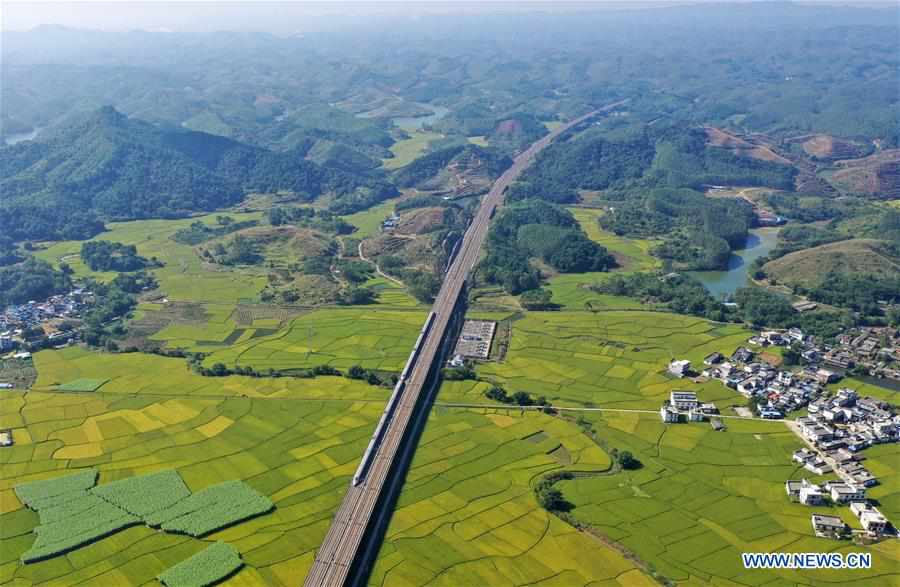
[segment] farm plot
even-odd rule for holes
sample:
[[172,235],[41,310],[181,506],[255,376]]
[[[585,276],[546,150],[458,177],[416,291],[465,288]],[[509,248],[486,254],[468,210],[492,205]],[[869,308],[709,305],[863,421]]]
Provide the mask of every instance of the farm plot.
[[181,533],[196,537],[200,537],[250,518],[270,511],[274,507],[271,501],[240,481],[228,481],[205,489],[168,506],[160,509],[147,516],[147,520],[150,525],[161,527],[165,531]]
[[537,413],[522,414],[517,410],[452,410],[435,408],[416,453],[369,582],[373,585],[394,586],[441,585],[651,585],[655,584],[615,550],[597,542],[538,507],[530,484],[544,473],[561,467],[551,453],[564,446],[571,460],[569,470],[602,471],[610,467],[609,457],[576,428],[564,421]]
[[[0,400],[0,424],[28,433],[12,447],[0,451],[0,584],[34,584],[139,585],[154,581],[161,573],[204,549],[209,544],[189,536],[157,531],[140,522],[60,556],[23,565],[18,560],[36,544],[33,529],[44,522],[15,495],[14,487],[93,469],[98,473],[98,491],[104,488],[111,500],[138,513],[138,490],[126,481],[137,482],[136,476],[157,473],[158,489],[168,491],[177,486],[160,471],[174,469],[194,496],[227,481],[240,480],[276,505],[271,512],[205,535],[207,541],[224,541],[240,551],[245,564],[233,580],[250,584],[293,585],[305,574],[369,438],[383,407],[381,402],[327,402],[311,400],[239,397],[205,397],[108,393],[102,389],[91,394],[30,392],[5,394]],[[154,496],[141,512],[167,505],[164,496]],[[55,497],[57,490],[33,491],[26,498]],[[89,478],[74,488],[82,491]]]
[[234,547],[218,541],[203,551],[180,563],[159,576],[159,581],[168,587],[202,587],[215,584],[238,570],[243,564],[239,553]]
[[104,379],[79,378],[56,386],[55,391],[92,392],[100,388],[108,380]]
[[706,355],[714,351],[729,354],[750,335],[739,326],[716,324],[697,318],[673,314],[641,311],[605,311],[601,312],[533,312],[513,323],[510,345],[504,363],[488,363],[478,367],[479,376],[504,386],[509,393],[522,390],[537,396],[545,396],[554,403],[657,410],[672,389],[687,389],[697,391],[702,400],[742,403],[738,395],[717,381],[695,383],[687,379],[672,379],[665,372],[671,358],[688,358],[698,367]]
[[[92,351],[77,347],[70,347],[65,349],[43,351],[33,356],[39,374],[33,389],[44,391],[55,390],[58,383],[74,378],[103,378],[109,380],[98,390],[108,394],[167,396],[177,405],[177,398],[228,397],[240,396],[278,398],[320,399],[325,398],[383,400],[389,395],[389,390],[342,377],[290,378],[255,378],[242,376],[204,377],[190,370],[185,360],[149,354],[133,353],[112,354]],[[169,419],[177,416],[181,412],[177,409],[161,415],[151,414],[142,415],[129,413],[107,414],[93,418],[99,427],[120,428],[128,432],[132,429],[158,428]],[[118,423],[101,423],[115,419]]]
[[211,354],[205,360],[206,367],[220,362],[228,366],[252,367],[258,370],[273,369],[307,368],[325,364],[341,369],[346,369],[356,364],[366,368],[399,371],[407,358],[426,316],[424,311],[349,308],[318,310],[294,319],[286,328],[271,336],[251,340]]
[[[852,585],[869,586],[892,584],[900,578],[900,560],[897,549],[888,542],[865,548],[847,542],[814,538],[810,524],[811,513],[839,515],[857,528],[848,507],[808,507],[790,502],[784,492],[784,480],[806,476],[791,463],[790,455],[801,443],[781,422],[730,420],[726,432],[715,432],[706,424],[665,425],[653,414],[603,414],[587,415],[599,437],[612,447],[630,451],[644,464],[642,468],[609,476],[560,481],[557,486],[575,507],[570,513],[578,520],[586,522],[611,539],[618,541],[669,579],[684,584],[739,584]],[[847,552],[864,550],[873,552],[872,570],[784,571],[743,569],[740,552]]]

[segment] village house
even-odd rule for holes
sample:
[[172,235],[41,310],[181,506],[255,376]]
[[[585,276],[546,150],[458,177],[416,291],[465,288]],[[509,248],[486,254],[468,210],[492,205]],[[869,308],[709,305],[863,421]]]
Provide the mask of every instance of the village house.
[[872,536],[878,536],[884,533],[888,525],[887,519],[882,515],[880,511],[866,502],[859,502],[857,503],[851,503],[850,507],[851,511],[857,516],[861,524],[868,534]]
[[821,487],[819,485],[812,483],[805,479],[802,479],[800,484],[799,495],[799,502],[809,506],[820,505],[824,502],[824,494]]
[[844,482],[834,481],[826,484],[826,487],[830,494],[831,500],[838,504],[844,504],[854,502],[865,501],[865,487],[849,484]]
[[838,539],[847,533],[848,529],[847,525],[839,517],[826,515],[814,514],[811,517],[812,525],[814,532],[817,537]]
[[678,411],[667,402],[660,408],[660,414],[661,420],[665,423],[678,423],[680,419],[680,415]]
[[832,467],[825,462],[822,458],[817,455],[812,459],[804,464],[804,468],[817,475],[823,475],[833,471]]
[[704,364],[708,366],[716,365],[720,363],[724,360],[724,356],[720,352],[715,352],[704,358]]
[[672,391],[670,394],[670,404],[679,410],[685,411],[697,408],[699,404],[696,393],[685,391]]
[[690,361],[686,360],[672,360],[668,366],[668,372],[673,375],[680,378],[686,377],[690,374],[691,366]]

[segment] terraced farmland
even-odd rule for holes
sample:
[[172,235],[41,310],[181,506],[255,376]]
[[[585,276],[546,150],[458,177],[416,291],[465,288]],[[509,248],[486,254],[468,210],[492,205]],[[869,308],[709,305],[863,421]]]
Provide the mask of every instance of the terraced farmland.
[[437,408],[432,415],[417,451],[370,581],[370,585],[401,587],[425,585],[609,585],[650,586],[656,584],[619,553],[582,533],[538,507],[530,483],[546,472],[562,468],[560,446],[568,456],[566,468],[587,471],[603,471],[610,467],[610,458],[575,427],[557,419],[537,413],[520,414],[519,410],[449,410]]
[[[25,507],[12,489],[25,483],[93,469],[99,473],[98,490],[121,496],[121,504],[134,508],[135,488],[127,485],[136,476],[174,468],[195,496],[220,483],[240,479],[276,505],[274,511],[206,535],[205,540],[224,541],[240,551],[246,566],[233,577],[236,582],[292,586],[306,571],[382,409],[381,402],[330,402],[301,399],[299,391],[290,399],[241,397],[242,390],[253,391],[253,387],[238,381],[220,389],[218,398],[176,394],[180,383],[190,386],[190,378],[170,381],[171,390],[163,397],[149,393],[99,390],[90,394],[33,392],[5,394],[0,400],[0,426],[14,428],[17,444],[0,452],[0,584],[41,585],[59,582],[98,585],[129,585],[153,582],[156,576],[204,549],[208,543],[183,535],[159,532],[140,522],[102,539],[85,544],[63,556],[24,565],[18,560],[36,543],[33,530],[39,522],[37,513]],[[180,360],[177,369],[155,369],[152,373],[187,372]],[[303,381],[309,386],[328,384],[320,379]],[[164,502],[146,504],[151,510]],[[163,383],[151,388],[163,392]]]
[[[478,367],[478,375],[503,385],[510,393],[521,390],[550,399],[553,403],[657,410],[672,389],[697,390],[704,401],[721,401],[723,407],[731,402],[743,405],[742,399],[719,382],[694,383],[686,379],[673,379],[664,372],[671,358],[688,358],[697,366],[701,366],[703,357],[714,351],[730,354],[737,346],[746,343],[748,333],[739,326],[717,324],[693,317],[645,311],[603,311],[597,312],[529,312],[523,319],[513,322],[511,340],[506,359],[503,363],[489,363]],[[479,392],[464,388],[454,390],[467,399],[478,399]]]

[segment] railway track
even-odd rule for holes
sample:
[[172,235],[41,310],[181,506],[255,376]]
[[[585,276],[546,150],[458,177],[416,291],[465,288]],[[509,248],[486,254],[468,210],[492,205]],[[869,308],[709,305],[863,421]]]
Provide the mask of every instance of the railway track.
[[370,555],[377,544],[363,544],[367,529],[385,520],[388,508],[376,508],[383,493],[389,495],[402,484],[402,474],[389,475],[398,463],[408,463],[415,448],[412,442],[403,442],[409,430],[421,425],[431,402],[422,395],[431,393],[429,376],[441,358],[441,348],[465,283],[480,254],[491,219],[502,201],[505,190],[533,160],[536,155],[559,135],[596,114],[614,109],[624,102],[617,102],[566,123],[534,143],[514,159],[512,166],[499,177],[483,200],[446,274],[425,326],[404,370],[405,375],[398,384],[348,490],[317,553],[312,567],[304,583],[304,587],[340,587],[353,580],[352,568],[362,555]]

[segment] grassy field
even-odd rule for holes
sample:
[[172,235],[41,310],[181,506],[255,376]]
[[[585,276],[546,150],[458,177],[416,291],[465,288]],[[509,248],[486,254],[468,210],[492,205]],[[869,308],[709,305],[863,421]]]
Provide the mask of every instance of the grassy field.
[[[739,326],[716,324],[697,318],[667,313],[611,310],[598,312],[539,312],[527,314],[523,319],[513,322],[510,346],[505,362],[484,364],[478,368],[479,375],[502,384],[510,393],[521,390],[550,399],[553,403],[657,410],[672,389],[695,390],[704,401],[718,401],[721,409],[733,403],[743,405],[743,398],[717,381],[698,383],[685,379],[674,379],[664,373],[671,358],[688,358],[696,366],[702,365],[702,358],[714,351],[731,354],[737,346],[745,343],[749,333]],[[474,399],[472,390],[462,393],[468,399]]]
[[[320,543],[382,409],[381,402],[327,402],[241,396],[244,391],[259,393],[255,386],[228,389],[229,382],[221,381],[219,392],[230,396],[201,397],[173,380],[163,398],[137,388],[87,394],[33,392],[4,394],[0,400],[0,426],[15,428],[16,445],[0,453],[0,583],[12,585],[82,584],[99,586],[152,584],[157,575],[203,550],[210,541],[222,541],[237,548],[247,565],[224,584],[296,585],[311,565],[314,550]],[[12,486],[89,468],[99,470],[99,485],[165,469],[175,469],[194,493],[226,481],[241,480],[276,504],[271,512],[197,540],[187,536],[160,532],[138,524],[62,556],[24,566],[16,561],[33,543],[37,515],[24,507],[12,491]],[[142,372],[145,385],[151,372],[166,378],[169,370],[155,369]]]
[[600,228],[598,220],[604,213],[602,209],[573,207],[568,209],[574,216],[588,237],[606,248],[615,255],[621,267],[616,270],[629,272],[650,271],[660,268],[660,260],[650,255],[650,250],[656,243],[647,239],[633,239],[619,236]]
[[443,137],[442,134],[426,131],[409,129],[408,131],[410,138],[399,141],[393,144],[390,148],[395,157],[388,159],[384,159],[384,167],[388,169],[395,169],[406,165],[414,160],[422,154],[428,146],[430,142]]
[[572,425],[542,414],[532,413],[522,415],[516,410],[449,410],[437,408],[432,414],[420,444],[371,577],[370,585],[401,587],[427,585],[567,586],[582,585],[650,586],[655,584],[619,553],[591,539],[538,507],[530,485],[541,474],[564,467],[587,471],[603,471],[611,465],[608,456]]
[[399,198],[392,198],[370,208],[348,215],[341,217],[347,222],[358,228],[352,235],[355,238],[363,239],[380,234],[381,226],[382,222],[391,215]]
[[293,320],[287,327],[270,336],[250,340],[213,353],[207,357],[206,364],[211,365],[218,362],[228,365],[251,366],[257,369],[277,368],[281,369],[310,367],[326,363],[342,370],[357,364],[367,368],[399,371],[407,358],[425,318],[425,311],[396,310],[377,308],[317,309]]
[[[241,299],[255,299],[266,284],[265,272],[256,268],[242,269],[224,268],[203,264],[191,246],[177,243],[169,238],[179,229],[188,227],[192,222],[199,221],[212,226],[218,213],[195,218],[174,220],[148,220],[107,223],[108,230],[91,240],[107,240],[136,246],[139,254],[147,258],[156,257],[166,265],[162,268],[153,270],[162,290],[170,300],[179,300],[218,303],[235,303]],[[112,280],[114,273],[94,272],[84,265],[79,256],[82,241],[62,241],[38,252],[36,256],[54,264],[64,261],[70,265],[78,276],[92,276],[101,280]],[[227,213],[237,221],[261,219],[261,213]]]
[[[565,497],[577,507],[571,512],[578,520],[587,522],[652,564],[667,578],[686,584],[745,585],[849,585],[870,586],[894,584],[900,579],[900,553],[891,541],[863,549],[848,542],[814,538],[809,520],[812,513],[837,514],[856,529],[860,526],[847,507],[809,507],[789,502],[784,490],[784,480],[807,476],[791,462],[790,455],[801,443],[782,423],[729,420],[727,432],[714,432],[708,424],[665,425],[653,414],[609,414],[589,416],[598,437],[611,446],[632,451],[644,465],[638,470],[605,477],[582,478],[558,483]],[[740,552],[854,552],[863,550],[873,552],[873,569],[862,571],[746,571],[741,564]]]
[[[659,259],[651,256],[649,251],[656,244],[651,240],[620,237],[610,232],[601,229],[598,223],[598,218],[604,214],[603,210],[594,208],[568,207],[588,237],[608,249],[615,257],[620,266],[612,272],[628,272],[653,271],[661,267]],[[610,273],[582,273],[580,274],[560,274],[549,278],[547,287],[553,292],[553,302],[567,309],[584,310],[585,303],[589,302],[597,309],[621,309],[641,307],[638,302],[624,298],[620,298],[598,294],[588,290],[589,286],[607,279]]]

